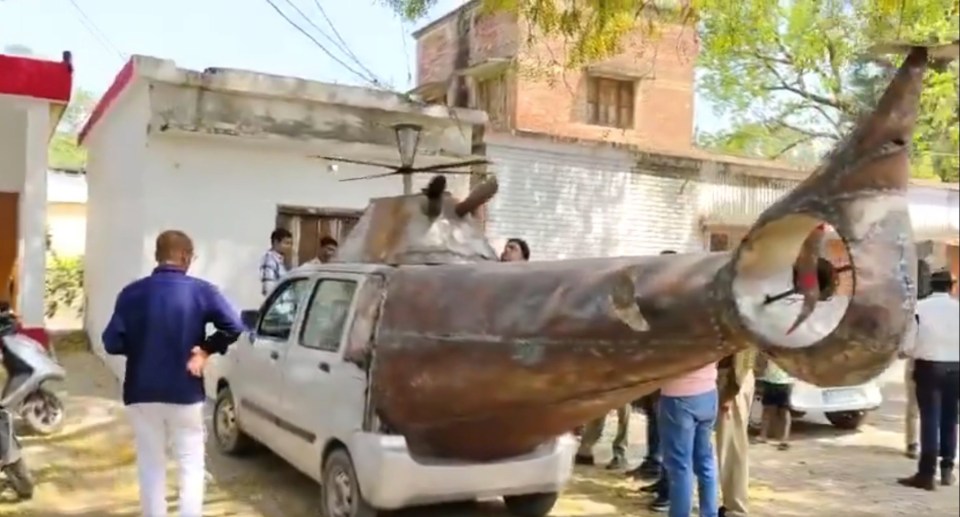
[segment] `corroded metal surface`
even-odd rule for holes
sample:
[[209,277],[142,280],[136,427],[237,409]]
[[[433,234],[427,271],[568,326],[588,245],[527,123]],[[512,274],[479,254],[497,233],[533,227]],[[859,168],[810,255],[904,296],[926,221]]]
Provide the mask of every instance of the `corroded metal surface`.
[[479,185],[472,194],[462,201],[455,200],[449,193],[442,193],[439,214],[429,214],[435,207],[425,194],[373,199],[356,225],[339,248],[334,262],[372,262],[396,265],[409,264],[446,264],[496,260],[496,253],[487,241],[480,226],[470,212],[476,208],[477,200],[482,200],[490,190],[496,191],[496,182]]
[[[878,374],[891,363],[916,301],[916,259],[905,194],[909,172],[907,152],[917,112],[917,103],[927,59],[925,48],[913,49],[876,108],[812,176],[764,212],[735,252],[727,253],[499,264],[472,218],[458,216],[455,200],[447,199],[438,217],[425,216],[426,195],[375,201],[341,252],[340,260],[380,261],[393,264],[448,263],[434,266],[402,265],[389,275],[375,339],[372,398],[384,423],[405,436],[413,451],[454,458],[492,460],[531,451],[542,442],[659,387],[666,379],[707,364],[749,346],[759,346],[794,376],[817,384],[842,385],[862,382]],[[777,317],[784,307],[763,304],[766,297],[783,289],[806,237],[822,222],[833,226],[849,248],[856,288],[847,303],[818,304],[796,334],[786,335],[794,319]],[[840,310],[843,314],[835,328],[820,328]]]
[[466,265],[402,267],[391,276],[377,339],[374,396],[384,422],[402,432],[413,449],[434,455],[486,459],[517,455],[657,386],[663,380],[722,357],[743,346],[719,321],[721,306],[706,293],[718,270],[729,262],[729,254],[700,254],[696,255],[519,263],[491,263]]

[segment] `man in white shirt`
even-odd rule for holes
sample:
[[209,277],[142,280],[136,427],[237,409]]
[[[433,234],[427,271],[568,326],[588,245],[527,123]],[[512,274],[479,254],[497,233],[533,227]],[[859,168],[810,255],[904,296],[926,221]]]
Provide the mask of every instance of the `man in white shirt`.
[[949,486],[955,482],[953,471],[957,454],[958,426],[958,402],[960,398],[960,302],[950,296],[954,281],[948,270],[931,274],[930,285],[933,294],[917,303],[916,333],[912,343],[908,340],[904,343],[904,354],[914,359],[914,380],[920,416],[920,455],[917,474],[897,481],[902,485],[931,491],[936,489],[936,470],[938,456],[940,460],[940,485]]

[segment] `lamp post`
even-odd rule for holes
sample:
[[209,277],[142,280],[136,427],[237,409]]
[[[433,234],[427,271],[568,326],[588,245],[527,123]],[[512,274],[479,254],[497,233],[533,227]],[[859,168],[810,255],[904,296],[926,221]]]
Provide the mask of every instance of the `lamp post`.
[[420,125],[405,123],[393,125],[396,136],[398,150],[400,157],[401,166],[399,171],[403,179],[403,190],[405,195],[412,194],[412,174],[410,170],[413,166],[419,143],[420,135],[423,129]]

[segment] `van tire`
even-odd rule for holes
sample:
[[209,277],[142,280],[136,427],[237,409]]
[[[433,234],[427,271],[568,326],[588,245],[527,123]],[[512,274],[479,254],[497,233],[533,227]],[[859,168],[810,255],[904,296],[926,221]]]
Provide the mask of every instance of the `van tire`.
[[365,501],[362,495],[350,454],[344,448],[337,448],[330,452],[324,461],[321,484],[320,513],[321,517],[377,517],[379,512]]
[[228,385],[217,393],[213,414],[212,423],[214,439],[220,451],[230,456],[240,456],[247,454],[255,448],[256,442],[242,430],[237,414],[235,399]]
[[558,492],[552,492],[550,493],[542,493],[507,496],[503,498],[506,507],[511,514],[518,517],[544,517],[548,515],[555,505],[558,499]]

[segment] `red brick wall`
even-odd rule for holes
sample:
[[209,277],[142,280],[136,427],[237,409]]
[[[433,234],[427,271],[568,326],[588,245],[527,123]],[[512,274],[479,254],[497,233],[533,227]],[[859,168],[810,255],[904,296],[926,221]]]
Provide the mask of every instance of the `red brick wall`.
[[635,99],[634,128],[627,130],[590,125],[586,119],[587,74],[582,70],[563,67],[562,44],[541,42],[525,49],[518,73],[516,129],[584,139],[609,141],[665,150],[687,150],[692,146],[694,122],[694,67],[698,46],[694,30],[668,26],[659,38],[652,40],[638,35],[626,39],[624,52],[604,62],[604,67],[615,66],[640,77]]
[[417,40],[417,84],[421,85],[436,81],[445,80],[451,76],[453,72],[456,49],[456,28],[455,24],[444,23],[422,34]]
[[520,40],[519,29],[515,16],[509,13],[487,13],[473,11],[464,15],[465,19],[464,25],[460,23],[460,17],[455,13],[429,27],[417,37],[417,85],[449,79],[454,71],[460,37],[460,26],[469,27],[470,38],[466,41],[469,45],[470,66],[492,58],[511,58],[517,55]]
[[[626,39],[623,53],[604,61],[603,65],[624,70],[629,75],[638,77],[633,129],[624,130],[591,125],[586,122],[586,75],[583,68],[573,69],[566,67],[563,46],[559,41],[539,40],[531,45],[526,42],[525,32],[513,16],[505,13],[487,14],[473,12],[470,24],[470,63],[475,64],[490,58],[518,56],[518,69],[512,74],[510,118],[514,129],[589,140],[602,140],[637,145],[652,149],[684,151],[692,147],[694,122],[694,68],[698,47],[695,30],[667,25],[657,37],[634,35]],[[418,35],[417,82],[421,84],[448,79],[453,75],[458,43],[458,15],[453,14]]]

